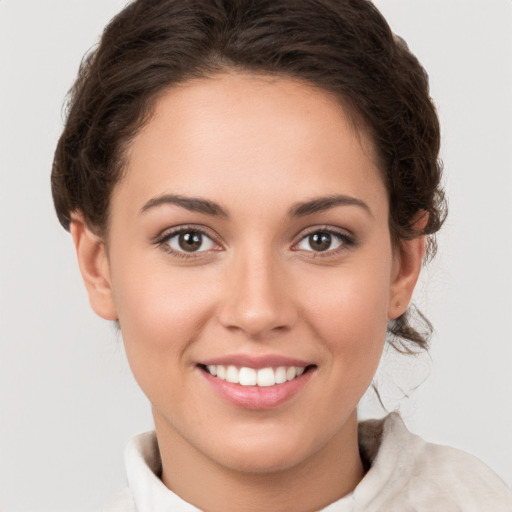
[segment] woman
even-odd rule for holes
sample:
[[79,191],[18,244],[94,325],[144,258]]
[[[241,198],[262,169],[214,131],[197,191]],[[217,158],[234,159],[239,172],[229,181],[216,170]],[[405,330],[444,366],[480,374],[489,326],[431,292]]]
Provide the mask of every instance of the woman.
[[409,433],[397,415],[357,425],[357,404],[374,377],[388,331],[391,343],[401,350],[425,349],[427,337],[410,322],[408,307],[424,259],[445,216],[444,196],[440,186],[439,129],[424,70],[369,2],[285,2],[137,1],[125,9],[107,28],[99,48],[84,63],[73,91],[67,123],[56,152],[51,183],[60,223],[71,231],[91,304],[97,315],[119,323],[133,375],[151,402],[156,433],[135,438],[127,450],[128,489],[104,510],[312,510],[510,510],[511,500],[508,489],[486,466],[462,452],[430,445]]

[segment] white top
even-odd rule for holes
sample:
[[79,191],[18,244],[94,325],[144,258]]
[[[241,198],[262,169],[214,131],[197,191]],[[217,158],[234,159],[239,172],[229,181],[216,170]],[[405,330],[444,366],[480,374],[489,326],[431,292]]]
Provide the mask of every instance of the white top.
[[[359,443],[362,456],[372,466],[353,492],[323,509],[323,512],[507,512],[512,512],[512,492],[494,472],[477,458],[453,448],[427,443],[417,436],[409,432],[398,414],[393,413],[381,420],[369,420],[359,424]],[[129,486],[104,508],[100,512],[195,512],[199,510],[166,488],[158,476],[161,466],[155,432],[148,432],[132,438],[126,449],[126,466]]]

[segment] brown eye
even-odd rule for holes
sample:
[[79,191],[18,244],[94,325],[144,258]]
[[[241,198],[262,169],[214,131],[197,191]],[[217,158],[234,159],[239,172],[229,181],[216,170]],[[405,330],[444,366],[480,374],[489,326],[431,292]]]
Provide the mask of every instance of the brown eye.
[[178,242],[181,249],[188,252],[192,252],[196,251],[201,247],[202,243],[202,235],[198,232],[185,232],[187,233],[182,233],[178,235]]
[[319,232],[321,233],[315,233],[309,236],[309,244],[311,248],[315,251],[325,251],[329,249],[331,245],[332,241],[332,237],[329,233],[325,233]]
[[211,238],[202,232],[197,230],[184,230],[171,235],[166,242],[174,251],[184,253],[182,252],[190,253],[207,251],[213,249],[215,245]]
[[298,249],[305,251],[322,252],[333,251],[344,245],[350,245],[351,243],[348,237],[340,233],[325,231],[317,231],[306,235],[300,241],[298,245]]

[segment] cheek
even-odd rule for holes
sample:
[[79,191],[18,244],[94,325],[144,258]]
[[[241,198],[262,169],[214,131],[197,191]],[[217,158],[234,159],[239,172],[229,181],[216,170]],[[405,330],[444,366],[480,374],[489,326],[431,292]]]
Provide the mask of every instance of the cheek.
[[145,267],[128,261],[117,267],[112,277],[114,297],[127,356],[134,375],[142,388],[147,392],[161,385],[163,387],[179,373],[175,369],[191,363],[187,360],[187,349],[193,346],[210,315],[212,300],[208,286],[198,284],[199,277],[153,262]]
[[323,287],[309,285],[309,296],[304,317],[309,319],[310,325],[316,332],[317,337],[322,340],[332,358],[333,365],[338,366],[338,371],[355,379],[362,378],[367,380],[369,375],[373,376],[379,361],[386,336],[390,281],[389,273],[387,265],[373,266],[363,266],[345,271],[341,268],[329,279],[325,281]]
[[112,277],[114,299],[123,331],[128,338],[132,337],[156,349],[160,343],[163,349],[173,341],[193,336],[193,327],[200,327],[202,313],[210,301],[209,294],[209,287],[202,284],[199,276],[165,264],[165,259],[158,256],[154,258],[139,259],[135,257],[119,260]]

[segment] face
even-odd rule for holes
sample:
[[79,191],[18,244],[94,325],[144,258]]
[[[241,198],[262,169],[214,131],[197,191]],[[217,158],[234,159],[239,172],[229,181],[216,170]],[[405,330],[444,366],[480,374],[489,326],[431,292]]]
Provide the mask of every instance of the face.
[[226,74],[173,87],[158,99],[153,116],[128,148],[126,173],[113,192],[106,253],[97,273],[106,283],[100,294],[90,290],[92,306],[105,318],[119,319],[128,358],[136,379],[151,402],[159,434],[224,467],[260,472],[288,468],[323,452],[354,423],[357,403],[371,382],[382,351],[388,319],[400,315],[406,307],[412,289],[399,256],[394,257],[388,227],[388,201],[372,143],[362,131],[356,131],[344,108],[330,95],[293,80],[248,75]]

